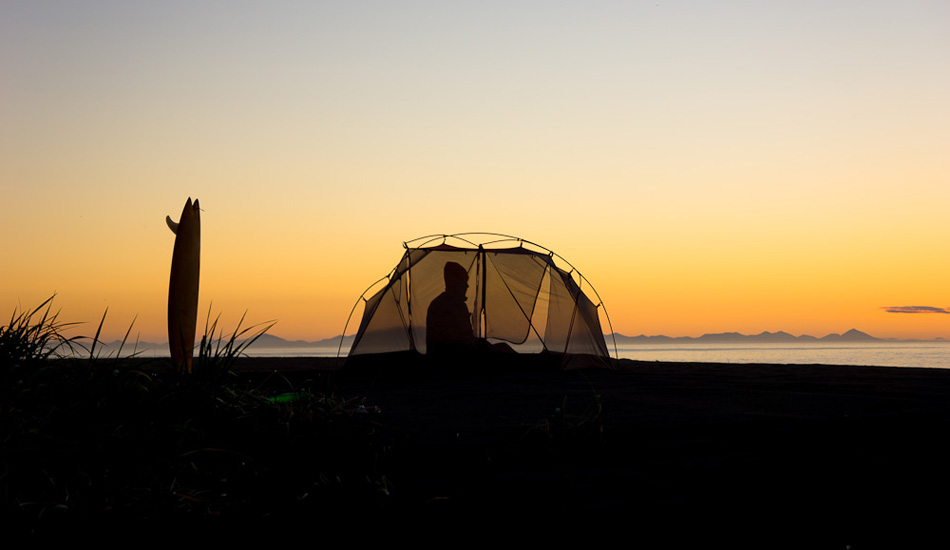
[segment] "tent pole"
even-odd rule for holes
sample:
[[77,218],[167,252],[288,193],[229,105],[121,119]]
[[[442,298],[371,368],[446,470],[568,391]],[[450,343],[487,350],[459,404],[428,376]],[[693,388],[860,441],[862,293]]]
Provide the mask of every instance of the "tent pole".
[[411,286],[412,282],[412,277],[411,273],[412,269],[412,257],[408,245],[404,242],[403,244],[406,250],[407,265],[406,290],[406,294],[408,321],[408,336],[410,348],[413,351],[418,351],[415,344],[414,338],[412,307],[412,298],[411,300],[412,290]]
[[479,244],[479,250],[478,255],[481,272],[481,295],[479,311],[478,333],[477,338],[486,338],[487,330],[486,298],[487,278],[487,273],[485,257],[485,251],[483,246]]
[[[572,313],[567,335],[565,343],[565,347],[561,365],[562,370],[567,361],[568,350],[570,346],[570,342],[573,335],[573,329],[579,306],[579,301],[578,296],[573,296],[574,300],[574,307]],[[577,285],[577,294],[583,294],[579,284]],[[568,277],[572,277],[574,271],[573,269],[568,275]]]

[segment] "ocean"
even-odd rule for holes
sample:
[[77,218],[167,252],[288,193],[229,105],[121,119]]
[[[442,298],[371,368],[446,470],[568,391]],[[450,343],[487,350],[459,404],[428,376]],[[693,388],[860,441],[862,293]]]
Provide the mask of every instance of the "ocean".
[[[654,345],[650,344],[618,346],[617,352],[620,358],[642,361],[738,363],[862,365],[902,367],[950,368],[950,341],[944,342],[873,342],[863,343],[721,344],[699,343]],[[248,355],[265,357],[288,356],[337,356],[337,347],[276,347],[255,349],[251,347]]]
[[[950,368],[950,341],[912,342],[899,342],[883,341],[860,343],[776,343],[770,344],[710,343],[644,344],[618,346],[617,354],[621,358],[642,361],[680,362],[799,364],[861,365],[901,367]],[[262,357],[336,357],[338,346],[298,346],[278,346],[258,347],[252,346],[247,351],[249,356]],[[143,351],[142,356],[168,356],[167,348],[158,347]],[[607,341],[613,355],[612,342]]]
[[634,345],[618,347],[619,357],[642,361],[796,364],[863,365],[901,367],[950,368],[950,342],[905,342],[754,344],[702,344],[696,343],[668,345]]

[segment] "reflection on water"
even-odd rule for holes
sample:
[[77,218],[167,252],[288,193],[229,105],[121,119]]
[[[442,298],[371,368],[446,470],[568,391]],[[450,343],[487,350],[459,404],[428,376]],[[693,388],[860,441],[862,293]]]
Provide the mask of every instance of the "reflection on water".
[[650,361],[738,363],[805,364],[898,366],[906,367],[950,368],[950,342],[874,342],[862,344],[702,344],[646,345],[629,346],[617,349],[621,358]]
[[[729,363],[812,364],[892,366],[899,367],[950,368],[950,342],[875,342],[871,343],[801,344],[691,344],[634,345],[617,348],[620,358],[644,361]],[[250,347],[248,355],[258,357],[336,357],[338,346],[298,346],[291,347]],[[143,357],[168,356],[167,345],[142,352]],[[348,350],[345,346],[341,352],[345,357]]]

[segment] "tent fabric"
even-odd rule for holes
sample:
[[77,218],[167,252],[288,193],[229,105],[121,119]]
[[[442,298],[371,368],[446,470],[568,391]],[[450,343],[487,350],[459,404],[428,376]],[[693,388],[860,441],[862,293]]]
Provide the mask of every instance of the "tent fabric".
[[[363,316],[349,352],[350,357],[374,354],[413,351],[426,355],[427,308],[446,288],[443,272],[448,262],[460,264],[468,274],[468,288],[464,292],[474,337],[492,344],[502,344],[519,353],[555,354],[562,358],[561,367],[568,368],[593,365],[610,366],[610,356],[600,322],[601,303],[594,303],[583,291],[580,285],[590,285],[575,269],[565,270],[557,265],[554,253],[521,239],[509,238],[493,241],[491,247],[475,244],[465,237],[444,236],[434,245],[407,246],[404,255],[380,289],[365,300]],[[462,245],[447,244],[453,238]]]

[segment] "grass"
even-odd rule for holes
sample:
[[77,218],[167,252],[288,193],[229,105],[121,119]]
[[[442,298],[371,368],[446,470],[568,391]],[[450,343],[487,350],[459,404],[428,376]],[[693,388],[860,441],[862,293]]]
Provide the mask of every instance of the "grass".
[[[186,531],[197,526],[216,535],[232,530],[283,533],[282,529],[330,532],[344,518],[417,517],[416,513],[490,509],[499,505],[493,486],[507,491],[515,475],[515,495],[533,502],[571,503],[563,484],[550,482],[553,474],[597,467],[605,447],[600,395],[592,391],[592,403],[582,396],[561,399],[553,413],[527,433],[506,430],[501,440],[488,442],[463,434],[450,442],[418,436],[404,426],[388,426],[378,408],[361,400],[312,391],[307,376],[235,370],[240,356],[270,325],[264,324],[243,328],[244,318],[228,333],[209,312],[193,375],[179,371],[170,359],[121,355],[131,327],[115,355],[105,354],[100,341],[105,313],[92,337],[69,337],[70,323],[62,322],[48,300],[38,308],[14,312],[9,325],[0,328],[4,346],[0,366],[0,520],[9,533],[44,535],[57,533],[116,536],[117,530],[138,540],[156,534],[193,535]],[[399,380],[394,391],[415,391]],[[534,475],[540,464],[545,476]]]
[[199,346],[198,361],[196,367],[196,373],[209,383],[222,382],[221,377],[226,376],[232,371],[235,361],[240,357],[246,355],[246,349],[277,323],[270,321],[243,328],[246,312],[242,316],[233,332],[225,339],[223,329],[219,328],[220,313],[212,322],[210,306],[203,335]]
[[54,295],[32,310],[14,309],[9,324],[0,328],[0,363],[5,366],[48,359],[54,357],[61,357],[74,352],[78,342],[78,337],[69,338],[64,335],[65,331],[77,323],[66,323],[59,320],[59,312],[51,311]]
[[234,374],[234,361],[273,324],[240,328],[245,319],[226,337],[216,321],[207,324],[194,376],[179,372],[169,360],[120,355],[132,326],[115,356],[102,357],[100,340],[105,314],[92,338],[66,336],[75,323],[64,323],[51,308],[52,297],[33,310],[15,310],[9,323],[0,330],[0,515],[9,528],[36,535],[63,529],[95,530],[158,521],[180,526],[182,520],[252,522],[278,517],[287,519],[338,512],[343,505],[354,511],[379,505],[384,474],[378,468],[378,426],[356,413],[355,402],[313,393],[306,388],[288,388],[295,398],[281,402],[262,387]]

